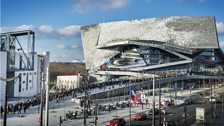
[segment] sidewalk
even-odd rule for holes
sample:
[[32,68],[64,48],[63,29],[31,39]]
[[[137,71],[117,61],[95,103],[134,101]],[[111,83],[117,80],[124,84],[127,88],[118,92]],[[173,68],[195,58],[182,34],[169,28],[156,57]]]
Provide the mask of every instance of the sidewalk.
[[[224,113],[219,112],[217,113],[216,114],[216,118],[212,120],[212,118],[209,118],[209,121],[208,119],[206,124],[199,123],[195,123],[190,126],[223,126],[224,124]],[[211,123],[213,120],[213,124]]]

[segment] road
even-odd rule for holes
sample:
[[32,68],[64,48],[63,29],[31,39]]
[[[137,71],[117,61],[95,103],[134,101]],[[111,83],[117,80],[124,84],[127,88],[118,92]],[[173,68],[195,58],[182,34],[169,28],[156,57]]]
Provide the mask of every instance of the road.
[[[81,110],[78,106],[78,105],[73,102],[71,102],[71,97],[66,97],[65,102],[61,101],[58,108],[58,104],[55,104],[55,101],[50,102],[50,111],[49,126],[57,126],[59,125],[59,121],[60,115],[64,120],[64,113],[70,110],[70,111]],[[23,118],[18,117],[17,118],[18,114],[9,114],[8,117],[8,125],[11,126],[39,126],[38,120],[39,116],[37,113],[38,110],[36,105],[36,107],[29,109]],[[112,117],[116,115],[117,115],[121,117],[125,117],[128,122],[129,108],[118,108],[118,110],[113,111],[109,112],[107,111],[103,111],[99,112],[98,119],[98,126],[104,126],[108,124],[108,121],[115,117]],[[184,123],[184,117],[182,116],[184,113],[184,108],[183,104],[178,106],[172,107],[168,107],[166,110],[166,120],[171,120],[175,122],[179,125],[183,125]],[[210,112],[211,107],[209,103],[207,104],[199,104],[197,103],[198,104],[187,105],[187,113],[188,117],[186,122],[189,124],[193,124],[195,121],[195,108],[198,107],[202,107],[206,105],[207,109],[207,113],[211,113]],[[63,121],[62,126],[83,126],[83,116],[79,116],[78,119],[70,120]],[[151,125],[152,121],[150,115],[147,120],[143,121],[131,121],[132,126],[146,126]],[[133,107],[132,110],[132,114],[143,111],[147,111],[150,109],[145,108],[145,106],[143,110],[140,106],[138,107]],[[95,124],[91,123],[94,119],[94,116],[89,116],[87,119],[87,126],[92,126]],[[211,122],[211,114],[208,114],[207,118],[208,122]],[[220,104],[217,104],[217,112],[221,111],[220,108],[221,110]],[[156,125],[158,124],[158,120],[159,120],[158,116],[156,116]],[[1,117],[0,122],[2,125],[2,119]],[[55,112],[52,112],[54,107]]]

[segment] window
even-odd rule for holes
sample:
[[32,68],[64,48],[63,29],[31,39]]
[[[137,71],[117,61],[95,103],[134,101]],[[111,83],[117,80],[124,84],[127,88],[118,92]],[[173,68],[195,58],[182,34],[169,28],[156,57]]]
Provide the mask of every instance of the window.
[[29,80],[29,84],[30,83],[33,81]]
[[19,92],[21,92],[21,84],[22,78],[21,74],[19,74]]
[[23,73],[23,76],[27,75],[25,74],[27,73]]
[[22,82],[25,83],[25,81]]
[[23,61],[22,56],[20,56],[19,67],[21,70],[22,68],[22,59]]
[[27,72],[26,81],[26,90],[28,90],[28,74]]

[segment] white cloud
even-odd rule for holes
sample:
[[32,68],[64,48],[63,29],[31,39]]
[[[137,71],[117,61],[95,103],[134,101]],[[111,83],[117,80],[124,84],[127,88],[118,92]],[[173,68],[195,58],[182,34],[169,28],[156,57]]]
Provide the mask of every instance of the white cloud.
[[179,2],[197,2],[202,3],[206,1],[204,0],[176,0]]
[[220,47],[224,49],[224,41],[222,41],[219,43]]
[[80,47],[78,44],[74,43],[70,44],[72,45],[67,45],[63,43],[61,43],[57,45],[57,48],[60,49],[65,49],[69,50],[72,49],[76,49]]
[[58,30],[58,33],[65,36],[76,36],[80,34],[80,26],[76,25],[69,25],[71,26],[67,26]]
[[55,28],[50,25],[42,25],[38,27],[36,27],[33,25],[19,25],[21,26],[11,27],[0,27],[0,31],[1,33],[6,32],[20,31],[25,30],[31,30],[35,32],[36,32],[37,36],[38,37],[43,38],[41,37],[48,38],[53,38],[70,37],[80,37],[80,27],[82,26],[76,25],[71,25],[59,28]]
[[108,10],[106,11],[114,9],[122,8],[126,6],[127,6],[130,1],[131,0],[73,0],[74,7],[74,11],[80,13],[84,13],[92,10],[95,9]]
[[64,58],[68,56],[65,54],[62,55],[63,59]]
[[34,30],[36,28],[32,25],[22,25],[15,27],[14,30],[15,31],[30,30]]
[[10,30],[6,27],[0,27],[0,33],[8,32]]
[[72,49],[75,49],[79,47],[77,44],[73,43],[71,46]]
[[57,48],[61,49],[65,49],[66,47],[66,45],[64,44],[59,44],[58,43]]
[[50,33],[54,31],[53,27],[50,25],[42,25],[38,28],[40,32],[46,33]]
[[27,25],[23,24],[25,25],[21,25],[14,27],[1,27],[0,30],[1,33],[6,32],[18,31],[29,30],[35,30],[35,26],[31,25]]
[[216,23],[217,29],[218,34],[220,35],[224,35],[224,23],[222,22],[218,22],[220,23]]

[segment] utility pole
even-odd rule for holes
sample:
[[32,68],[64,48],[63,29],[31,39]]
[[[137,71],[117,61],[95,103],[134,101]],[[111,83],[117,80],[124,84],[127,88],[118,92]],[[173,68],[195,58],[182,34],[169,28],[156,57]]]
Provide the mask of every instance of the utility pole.
[[7,126],[7,81],[5,84],[5,98],[4,111],[4,115],[3,126]]
[[169,88],[170,98],[170,103],[171,101],[171,94],[172,86],[171,88],[171,83],[170,81],[169,86],[170,90]]
[[87,89],[87,85],[85,80],[84,84],[85,82],[85,90],[84,94],[85,92],[84,96],[85,94],[84,99],[84,123],[83,121],[84,126],[86,126],[86,101]]
[[[142,99],[141,101],[142,111],[144,109],[143,104],[143,99],[141,98]],[[141,88],[142,97],[144,95],[143,90],[143,88]]]
[[[86,103],[87,97],[86,99],[87,92],[87,88],[90,75],[89,74],[87,79],[84,79],[85,87],[84,91],[85,89],[84,103],[84,123],[83,121],[84,126],[86,126],[86,115],[87,117],[86,108]],[[86,78],[86,75],[85,76]]]
[[177,103],[177,83],[176,81],[174,87],[175,85],[174,89],[175,87],[175,106]]
[[97,122],[98,118],[97,116],[98,112],[98,103],[96,103],[95,108],[95,126],[97,126]]
[[224,114],[224,103],[223,105],[224,99],[224,95],[222,98],[222,114]]
[[21,76],[19,74],[19,76],[12,78],[8,78],[8,77],[7,75],[7,79],[4,79],[0,78],[0,80],[5,81],[5,97],[4,101],[5,99],[4,108],[4,113],[3,126],[7,126],[7,118],[8,106],[7,108],[8,104],[7,106],[8,99],[6,98],[8,98],[7,94],[8,96],[7,83],[8,82],[13,81]]
[[131,101],[132,87],[131,81],[130,79],[129,86],[129,126],[131,126]]
[[161,110],[160,112],[161,106],[161,89],[160,85],[161,81],[160,83],[161,80],[160,80],[161,79],[163,78],[160,78],[159,80],[159,126],[161,126]]
[[41,59],[42,57],[41,62],[41,76],[40,77],[41,83],[40,87],[41,85],[40,89],[41,87],[40,94],[41,92],[40,101],[40,126],[44,125],[43,124],[43,99],[44,87],[44,83],[43,85],[44,81],[44,75],[43,71],[44,65],[44,60],[42,56]]
[[184,126],[187,126],[187,119],[186,121],[187,117],[187,108],[185,104],[184,109]]
[[213,126],[213,107],[212,100],[213,102],[212,95],[212,85],[210,80],[209,78],[210,90],[210,105],[212,113],[211,111],[212,114],[210,115],[212,116],[211,119],[211,123]]
[[48,126],[49,122],[49,70],[47,66],[46,73],[46,79],[45,83],[46,87],[46,95],[45,110],[45,126]]
[[153,113],[152,122],[152,126],[155,126],[155,76],[153,74]]

